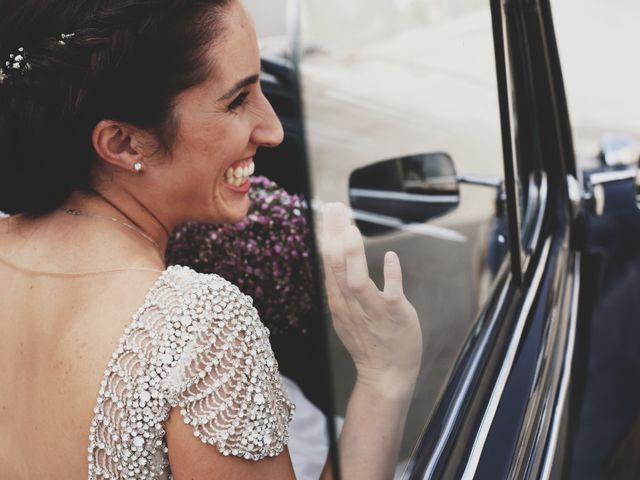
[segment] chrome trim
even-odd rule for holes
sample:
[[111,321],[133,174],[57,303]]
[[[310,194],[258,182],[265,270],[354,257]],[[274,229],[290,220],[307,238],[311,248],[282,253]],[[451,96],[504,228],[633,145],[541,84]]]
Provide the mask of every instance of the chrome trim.
[[548,200],[548,181],[546,173],[542,171],[542,176],[539,191],[539,202],[538,214],[535,226],[529,245],[529,250],[531,251],[537,247],[542,229],[542,226]]
[[439,436],[438,441],[433,454],[425,470],[423,479],[428,480],[433,475],[439,459],[453,431],[453,424],[458,417],[462,408],[462,404],[469,391],[471,383],[479,367],[480,358],[486,349],[491,333],[494,329],[507,297],[508,287],[513,275],[508,274],[505,284],[492,317],[478,346],[475,350],[461,388],[456,394],[451,406],[448,410],[446,421],[443,433]]
[[398,200],[410,202],[433,203],[459,203],[460,197],[456,195],[435,195],[417,194],[402,192],[354,188],[349,190],[349,194],[354,197],[359,197],[381,199],[385,199]]
[[[516,281],[522,282],[528,266],[525,249],[522,243],[522,215],[520,202],[519,167],[518,169],[519,153],[517,146],[518,131],[517,114],[517,104],[513,74],[514,70],[510,53],[511,47],[508,32],[507,21],[504,10],[504,5],[500,5],[500,19],[502,34],[502,51],[504,59],[504,76],[508,107],[507,115],[509,124],[509,143],[510,169],[505,169],[504,191],[507,196],[512,196],[512,199],[508,198],[506,206],[509,211],[510,200],[512,200],[511,208],[514,212],[512,216],[507,212],[508,222],[515,224],[509,229],[510,251],[512,259],[512,269]],[[506,174],[510,170],[513,175],[513,190],[510,189],[510,180]],[[501,116],[504,114],[501,109]]]
[[475,475],[490,429],[492,425],[510,373],[513,367],[517,350],[520,344],[526,321],[538,291],[550,252],[552,238],[548,237],[543,247],[538,264],[518,318],[508,349],[479,428],[461,480],[471,480]]
[[573,219],[577,218],[582,208],[582,203],[584,196],[581,184],[578,181],[574,176],[569,174],[567,177],[567,190],[570,203],[571,215]]
[[540,186],[536,183],[534,175],[529,175],[528,197],[526,202],[523,206],[522,231],[522,240],[524,241],[528,237],[532,237],[533,235],[526,232],[535,230],[535,226],[539,216],[540,196]]
[[581,257],[580,252],[577,252],[574,258],[574,270],[572,308],[566,351],[563,365],[563,369],[558,398],[554,410],[552,424],[549,434],[549,438],[546,450],[542,472],[539,478],[541,480],[549,480],[558,439],[561,421],[569,387],[575,342],[578,308],[580,281],[581,281],[580,272]]
[[553,407],[559,391],[563,369],[563,362],[571,318],[573,301],[573,259],[571,253],[567,253],[567,264],[562,263],[561,285],[557,285],[562,304],[550,310],[544,321],[542,344],[538,352],[534,377],[517,441],[517,448],[512,462],[509,478],[523,478],[526,472],[539,470],[553,418]]
[[594,213],[598,216],[602,216],[604,212],[606,203],[606,196],[603,184],[593,185],[592,193],[590,198],[592,202],[593,208]]
[[627,170],[617,171],[609,171],[593,173],[588,175],[588,179],[589,183],[593,186],[598,185],[624,180],[635,179],[636,175],[636,169],[628,169]]
[[463,243],[467,241],[467,237],[454,230],[434,225],[424,223],[412,223],[406,224],[400,219],[395,217],[377,214],[357,209],[352,209],[353,219],[360,220],[379,225],[392,228],[399,230],[437,238],[444,240]]
[[[524,212],[525,216],[521,219],[523,222],[520,229],[521,237],[517,240],[521,246],[521,264],[523,273],[527,271],[531,258],[532,252],[537,249],[541,234],[545,214],[548,201],[548,180],[545,172],[541,172],[541,181],[539,185],[532,183],[529,188],[529,199],[527,205],[528,209]],[[531,233],[527,236],[527,227],[530,222],[529,217],[536,214],[535,222],[532,227]],[[535,201],[537,208],[534,212],[530,212],[529,206]],[[526,244],[522,243],[527,240]]]

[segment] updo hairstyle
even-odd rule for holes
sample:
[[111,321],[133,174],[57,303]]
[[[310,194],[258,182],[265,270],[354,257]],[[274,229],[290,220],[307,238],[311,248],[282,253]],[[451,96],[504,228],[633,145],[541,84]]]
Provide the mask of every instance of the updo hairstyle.
[[[216,67],[205,59],[208,45],[222,35],[222,19],[226,7],[234,0],[0,0],[0,64],[5,74],[0,80],[0,211],[38,215],[57,209],[74,190],[90,190],[91,165],[96,156],[91,139],[93,128],[103,119],[122,121],[155,133],[159,147],[168,152],[172,147],[176,131],[173,104],[179,93],[204,81]],[[18,70],[6,68],[5,62],[22,47],[29,68]],[[62,41],[61,34],[72,34]]]

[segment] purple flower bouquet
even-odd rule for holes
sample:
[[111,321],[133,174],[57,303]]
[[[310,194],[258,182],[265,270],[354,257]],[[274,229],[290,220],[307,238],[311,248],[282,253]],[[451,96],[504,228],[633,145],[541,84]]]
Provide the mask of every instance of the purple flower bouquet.
[[170,237],[166,253],[167,265],[176,264],[188,266],[201,273],[215,273],[235,284],[245,293],[251,296],[262,320],[273,334],[283,333],[292,329],[304,333],[312,304],[312,270],[310,260],[309,238],[310,234],[306,219],[307,203],[301,196],[289,194],[265,177],[253,177],[250,194],[251,206],[247,217],[238,224],[217,225],[196,223],[189,223],[179,226]]

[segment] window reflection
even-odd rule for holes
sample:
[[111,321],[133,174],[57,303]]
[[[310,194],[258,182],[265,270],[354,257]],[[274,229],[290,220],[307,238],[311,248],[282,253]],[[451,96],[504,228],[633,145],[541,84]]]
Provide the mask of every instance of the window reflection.
[[[383,257],[387,250],[397,251],[403,265],[405,291],[421,317],[425,348],[423,367],[405,431],[402,456],[408,459],[451,369],[472,322],[491,290],[494,277],[505,257],[507,233],[499,179],[503,178],[501,135],[490,12],[487,2],[474,0],[446,1],[334,1],[306,0],[302,2],[299,70],[302,86],[312,185],[316,204],[338,201],[352,205],[354,218],[365,235],[369,269],[374,280],[381,286]],[[335,337],[331,338],[334,400],[339,413],[343,415],[355,376],[349,357]],[[482,184],[459,183],[457,175],[491,177],[494,181]],[[426,156],[439,154],[450,162],[424,162]]]

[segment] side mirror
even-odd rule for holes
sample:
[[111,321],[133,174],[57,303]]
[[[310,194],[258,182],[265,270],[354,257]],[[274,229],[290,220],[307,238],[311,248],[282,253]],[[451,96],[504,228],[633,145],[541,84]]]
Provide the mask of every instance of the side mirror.
[[429,153],[402,157],[378,162],[356,170],[351,174],[349,182],[349,195],[356,222],[363,234],[370,236],[390,232],[406,224],[421,223],[445,214],[456,208],[459,203],[459,185],[452,159],[447,153]]

